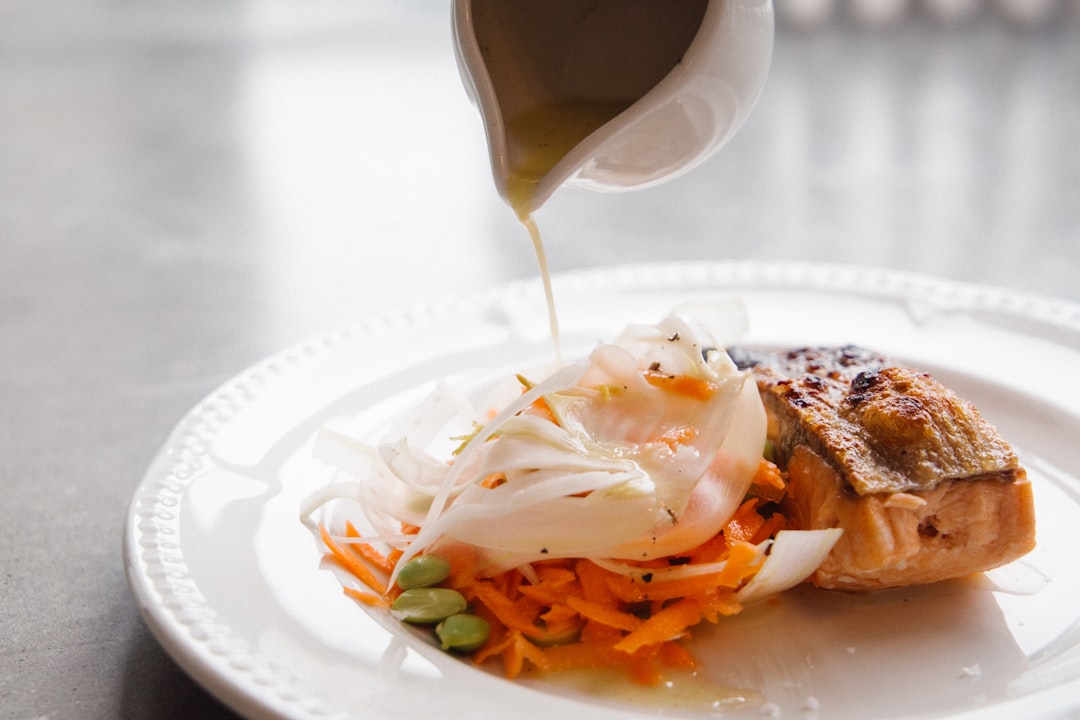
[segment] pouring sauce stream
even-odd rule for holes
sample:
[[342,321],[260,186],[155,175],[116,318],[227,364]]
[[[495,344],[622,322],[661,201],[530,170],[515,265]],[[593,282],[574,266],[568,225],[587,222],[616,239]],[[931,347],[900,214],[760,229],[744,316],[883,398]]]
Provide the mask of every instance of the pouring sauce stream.
[[576,0],[474,0],[470,5],[472,30],[495,96],[505,145],[500,164],[504,182],[503,194],[532,239],[546,295],[552,336],[557,358],[560,352],[557,316],[541,234],[531,213],[546,197],[539,197],[538,186],[584,140],[644,96],[681,63],[703,20],[707,0],[597,0],[587,3]]
[[624,110],[628,103],[608,101],[567,100],[533,106],[507,119],[507,135],[513,160],[507,182],[507,200],[518,218],[528,231],[538,263],[548,308],[549,324],[557,361],[561,361],[560,335],[551,279],[540,231],[531,211],[537,185],[567,153],[587,136]]

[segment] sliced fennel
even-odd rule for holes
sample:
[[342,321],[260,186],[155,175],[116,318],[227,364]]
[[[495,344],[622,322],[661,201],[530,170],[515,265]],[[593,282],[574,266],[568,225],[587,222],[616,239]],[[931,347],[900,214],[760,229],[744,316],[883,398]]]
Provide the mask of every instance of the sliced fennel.
[[[375,531],[385,537],[396,536],[403,521],[420,528],[405,547],[399,565],[439,541],[467,543],[478,550],[483,570],[492,573],[544,559],[564,557],[589,558],[615,568],[622,562],[672,556],[696,547],[721,531],[747,494],[764,447],[766,418],[752,377],[738,370],[723,350],[746,323],[740,313],[702,303],[672,314],[656,325],[631,325],[611,343],[597,345],[586,361],[567,366],[528,388],[471,436],[455,457],[439,457],[427,449],[451,420],[480,418],[464,397],[441,383],[420,406],[397,421],[375,448],[328,429],[319,434],[314,455],[356,479],[356,496]],[[814,571],[835,540],[834,534],[788,532],[758,547],[763,560],[758,576],[739,593],[744,604],[802,581]],[[306,513],[327,499],[341,496],[340,485],[307,503]]]
[[843,531],[838,528],[819,530],[793,531],[780,531],[772,542],[770,552],[761,568],[747,584],[737,592],[737,597],[744,606],[753,604],[801,583],[815,571],[835,545]]

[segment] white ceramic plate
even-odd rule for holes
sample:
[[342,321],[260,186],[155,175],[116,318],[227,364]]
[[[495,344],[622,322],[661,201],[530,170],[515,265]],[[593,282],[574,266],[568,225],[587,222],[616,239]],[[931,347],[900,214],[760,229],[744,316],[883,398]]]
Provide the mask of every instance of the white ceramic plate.
[[[796,589],[776,604],[755,608],[695,636],[694,650],[714,682],[763,694],[769,704],[724,715],[853,718],[965,717],[1076,717],[1080,709],[1080,450],[1080,305],[899,273],[833,266],[704,263],[616,268],[567,275],[555,279],[566,357],[586,352],[599,339],[610,339],[629,321],[655,321],[681,301],[733,292],[745,298],[751,316],[750,344],[787,346],[855,342],[931,371],[977,405],[1017,447],[1035,484],[1039,546],[1028,557],[992,574],[997,590],[972,581],[864,596]],[[389,419],[425,394],[437,377],[474,392],[502,376],[553,359],[539,284],[519,283],[490,292],[420,307],[300,344],[254,367],[213,393],[182,420],[150,468],[132,500],[124,545],[129,584],[149,626],[181,666],[233,709],[249,717],[458,718],[647,717],[662,714],[715,715],[695,692],[633,697],[583,694],[552,682],[512,683],[445,654],[346,599],[334,574],[320,568],[317,543],[298,519],[298,503],[331,472],[309,458],[311,435],[324,423],[376,438]]]

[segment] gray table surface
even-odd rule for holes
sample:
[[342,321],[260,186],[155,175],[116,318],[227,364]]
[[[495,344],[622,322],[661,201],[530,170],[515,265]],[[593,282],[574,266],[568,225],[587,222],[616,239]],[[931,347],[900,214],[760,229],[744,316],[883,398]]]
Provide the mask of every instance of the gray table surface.
[[[447,2],[141,1],[0,1],[0,637],[0,718],[225,717],[230,713],[181,671],[146,629],[127,590],[119,546],[129,498],[173,425],[201,398],[239,371],[290,343],[408,303],[536,275],[526,236],[493,192],[479,119],[461,89],[451,52]],[[869,3],[836,3],[821,22],[781,22],[771,79],[751,121],[719,156],[677,181],[635,194],[605,195],[562,189],[539,214],[554,271],[630,262],[736,258],[825,261],[901,269],[1080,301],[1080,9],[1063,1],[1045,22],[1011,22],[1002,10],[948,22],[915,5],[895,23],[855,12]]]

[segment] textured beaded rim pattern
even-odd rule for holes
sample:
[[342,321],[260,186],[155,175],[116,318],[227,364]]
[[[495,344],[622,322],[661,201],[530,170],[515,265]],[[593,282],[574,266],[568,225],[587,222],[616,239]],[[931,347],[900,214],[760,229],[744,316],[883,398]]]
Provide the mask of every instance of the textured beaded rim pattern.
[[[536,281],[518,281],[496,289],[409,308],[368,321],[347,330],[322,334],[285,350],[242,373],[211,394],[184,417],[157,456],[132,499],[124,540],[125,561],[130,588],[146,621],[182,666],[228,705],[242,713],[293,718],[339,716],[343,713],[299,682],[288,668],[274,663],[219,619],[189,571],[180,537],[180,505],[192,479],[206,466],[208,449],[219,432],[238,412],[256,400],[264,389],[310,360],[343,346],[371,341],[388,331],[487,308],[511,298],[534,298],[541,292]],[[625,266],[572,272],[555,277],[555,292],[595,293],[657,289],[771,289],[833,291],[929,306],[936,310],[994,313],[1073,334],[1080,334],[1080,304],[996,288],[948,281],[916,274],[853,266],[743,262],[703,262]]]

